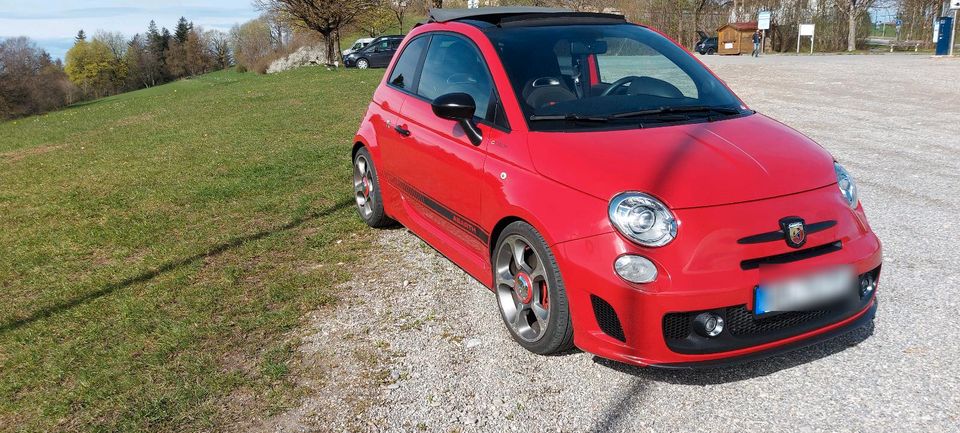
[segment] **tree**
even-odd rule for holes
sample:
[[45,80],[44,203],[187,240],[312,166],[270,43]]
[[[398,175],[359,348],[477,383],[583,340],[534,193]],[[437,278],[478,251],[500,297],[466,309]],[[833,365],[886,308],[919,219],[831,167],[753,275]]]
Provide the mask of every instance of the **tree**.
[[232,28],[230,33],[231,43],[235,61],[240,69],[245,70],[253,69],[256,64],[262,59],[271,53],[272,49],[271,40],[271,36],[269,26],[263,18],[259,18],[247,22],[241,25],[236,25]]
[[61,66],[52,60],[47,52],[37,47],[35,43],[24,37],[0,40],[0,119],[7,119],[40,113],[58,108],[74,101],[76,89],[69,81]]
[[108,32],[100,30],[95,33],[94,38],[95,40],[99,40],[107,46],[115,59],[119,60],[124,57],[128,46],[128,42],[122,34],[117,32]]
[[192,28],[192,24],[187,21],[185,17],[181,17],[178,21],[177,25],[174,32],[174,37],[176,41],[182,44],[186,42],[190,32]]
[[876,0],[835,0],[837,8],[841,15],[846,15],[848,26],[847,47],[847,51],[856,51],[857,23],[864,13],[876,4]]
[[161,77],[160,65],[159,60],[155,53],[149,48],[147,38],[137,34],[131,40],[128,44],[124,59],[128,70],[128,81],[127,88],[132,89],[157,85]]
[[281,48],[287,45],[292,38],[291,17],[269,0],[256,0],[253,5],[262,11],[260,18],[264,19],[271,31],[271,37],[274,48]]
[[78,40],[66,55],[66,64],[65,71],[69,79],[81,89],[86,96],[100,97],[115,93],[122,88],[126,80],[127,71],[125,62],[115,57],[106,43],[94,37],[93,41]]
[[207,44],[207,48],[212,58],[213,66],[217,69],[224,69],[229,67],[233,62],[230,47],[230,38],[228,34],[219,30],[209,30],[204,35]]
[[186,56],[186,68],[187,72],[190,76],[194,76],[206,73],[210,71],[214,62],[213,57],[207,48],[207,43],[204,39],[202,29],[195,29],[191,28],[186,41],[183,45]]
[[80,29],[75,39],[75,42],[84,41],[86,40],[86,35],[84,31],[85,30]]
[[164,55],[165,63],[165,71],[167,76],[173,79],[181,78],[188,75],[187,58],[185,43],[180,43],[177,39],[173,39],[170,44]]
[[162,52],[166,47],[161,45],[165,44],[164,43],[160,32],[155,22],[156,21],[151,20],[148,26],[148,30],[146,34],[146,46],[151,50],[157,53]]
[[65,71],[72,82],[79,87],[85,95],[95,94],[99,91],[100,83],[99,79],[101,69],[105,68],[109,59],[109,54],[106,50],[102,53],[94,53],[90,43],[85,40],[77,40],[73,47],[66,53],[66,64]]
[[399,33],[404,33],[403,26],[404,25],[403,20],[406,10],[408,6],[408,0],[387,0],[390,9],[393,13],[397,21],[399,28]]
[[343,28],[353,23],[371,9],[377,6],[379,0],[264,0],[261,5],[279,11],[295,19],[294,25],[317,32],[322,35],[326,44],[326,56],[328,63],[336,58],[336,51],[337,39]]
[[386,0],[383,5],[371,9],[357,20],[354,26],[372,38],[383,34],[391,27],[394,22],[394,15],[392,10],[385,4],[391,0]]

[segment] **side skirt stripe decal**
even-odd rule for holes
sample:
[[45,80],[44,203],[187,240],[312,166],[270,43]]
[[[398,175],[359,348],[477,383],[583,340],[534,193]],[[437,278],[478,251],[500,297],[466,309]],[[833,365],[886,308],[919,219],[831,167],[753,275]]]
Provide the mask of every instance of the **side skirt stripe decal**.
[[448,208],[404,181],[392,175],[385,176],[387,181],[394,185],[409,197],[419,202],[438,215],[464,230],[484,244],[488,244],[490,236],[480,226],[452,210]]

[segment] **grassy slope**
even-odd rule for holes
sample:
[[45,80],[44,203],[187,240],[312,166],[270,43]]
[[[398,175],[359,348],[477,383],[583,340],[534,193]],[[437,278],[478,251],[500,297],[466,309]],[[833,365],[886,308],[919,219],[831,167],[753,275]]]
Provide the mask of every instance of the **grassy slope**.
[[284,380],[291,351],[282,334],[298,324],[304,312],[332,301],[332,286],[347,276],[347,266],[363,243],[351,206],[349,144],[382,71],[327,71],[321,68],[307,68],[271,76],[222,72],[101,100],[46,115],[0,125],[0,431],[75,430],[126,430],[177,431],[209,428],[241,411],[264,411],[287,404],[296,391]]

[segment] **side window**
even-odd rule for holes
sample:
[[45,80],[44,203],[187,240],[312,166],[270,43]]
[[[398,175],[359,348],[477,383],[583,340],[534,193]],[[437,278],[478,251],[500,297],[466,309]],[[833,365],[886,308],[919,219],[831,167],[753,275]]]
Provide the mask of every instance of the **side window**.
[[410,89],[413,83],[416,71],[424,50],[429,40],[429,37],[420,37],[410,42],[404,49],[400,55],[393,70],[390,75],[389,84],[401,88]]
[[459,37],[446,34],[436,34],[433,38],[427,52],[417,91],[419,95],[429,100],[445,94],[454,93],[466,93],[472,96],[476,104],[475,116],[497,123],[496,111],[498,104],[490,104],[494,97],[492,80],[480,53],[473,44]]

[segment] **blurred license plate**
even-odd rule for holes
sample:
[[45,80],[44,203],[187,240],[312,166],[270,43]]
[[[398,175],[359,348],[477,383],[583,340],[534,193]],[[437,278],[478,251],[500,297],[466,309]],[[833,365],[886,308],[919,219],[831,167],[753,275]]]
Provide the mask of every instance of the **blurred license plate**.
[[754,313],[756,316],[779,312],[798,311],[810,310],[839,301],[855,293],[853,267],[843,266],[803,276],[764,282],[755,288]]

